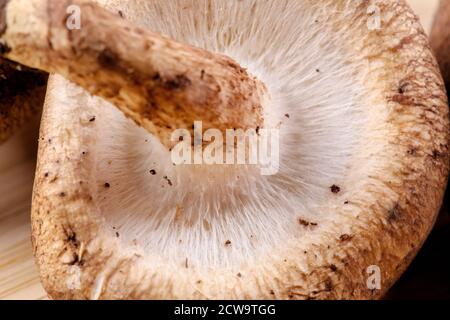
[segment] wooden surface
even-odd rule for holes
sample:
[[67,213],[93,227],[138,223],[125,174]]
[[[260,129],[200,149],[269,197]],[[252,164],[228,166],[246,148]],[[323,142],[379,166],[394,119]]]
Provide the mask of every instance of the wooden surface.
[[[0,299],[46,299],[46,294],[40,284],[32,253],[30,239],[30,207],[32,186],[34,175],[35,158],[38,135],[39,118],[36,118],[24,129],[5,144],[0,147]],[[430,254],[421,254],[424,258],[419,257],[419,263],[415,262],[413,266],[394,289],[391,298],[404,297],[404,292],[413,292],[416,285],[408,279],[413,278],[423,269],[428,270],[428,277],[420,277],[421,291],[425,290],[436,273],[430,267],[422,266],[420,260],[430,260],[438,264],[446,270],[450,270],[450,264],[448,260],[448,250],[443,249],[442,254],[447,253],[447,258],[443,263],[439,260],[442,255]],[[429,31],[432,21],[433,13],[437,5],[438,0],[409,0],[421,17],[425,28]],[[442,293],[441,297],[450,296],[445,281],[449,281],[449,277],[437,280],[441,285],[435,293]],[[427,246],[433,246],[432,242]]]
[[46,297],[45,292],[41,286],[32,254],[30,235],[30,209],[32,185],[33,183],[39,119],[37,118],[5,144],[0,147],[0,299],[42,299]]

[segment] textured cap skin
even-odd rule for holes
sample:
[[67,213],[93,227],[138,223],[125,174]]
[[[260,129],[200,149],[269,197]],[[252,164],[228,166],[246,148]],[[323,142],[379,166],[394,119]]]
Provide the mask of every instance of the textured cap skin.
[[[234,269],[165,265],[163,257],[149,255],[140,248],[123,245],[119,238],[110,236],[105,229],[88,181],[94,173],[92,157],[83,157],[81,151],[87,146],[95,146],[95,126],[90,123],[82,92],[59,77],[50,80],[48,99],[43,117],[40,146],[32,209],[33,246],[43,285],[51,298],[58,299],[355,299],[374,299],[382,297],[407,267],[425,240],[433,225],[441,205],[449,169],[449,124],[447,99],[442,78],[419,20],[404,1],[380,0],[376,2],[382,12],[382,28],[375,31],[368,31],[365,24],[368,4],[364,1],[327,0],[319,2],[324,9],[345,12],[345,19],[331,18],[334,29],[349,32],[354,42],[349,44],[348,51],[365,62],[358,71],[364,75],[367,98],[364,110],[371,121],[365,132],[365,149],[361,150],[352,165],[353,172],[346,178],[342,202],[333,207],[333,219],[320,225],[306,237],[296,238],[272,249],[270,253]],[[367,288],[368,267],[376,265],[381,269],[381,290]],[[65,121],[60,120],[57,108],[72,105]],[[116,0],[116,8],[122,4]]]
[[439,7],[433,27],[430,39],[431,44],[434,51],[442,72],[446,84],[447,92],[450,88],[450,1],[446,0],[442,0]]

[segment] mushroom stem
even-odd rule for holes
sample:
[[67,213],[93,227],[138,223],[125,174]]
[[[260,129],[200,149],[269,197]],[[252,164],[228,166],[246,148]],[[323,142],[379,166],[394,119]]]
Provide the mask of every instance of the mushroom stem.
[[[102,97],[115,105],[128,116],[151,133],[159,137],[162,143],[169,148],[176,143],[169,140],[174,129],[185,128],[191,130],[195,121],[201,121],[204,129],[215,128],[223,132],[228,128],[253,129],[264,126],[263,111],[269,97],[265,85],[230,58],[171,40],[158,34],[139,28],[121,17],[89,1],[82,0],[0,0],[0,53],[9,59],[31,67],[62,75],[91,93]],[[80,13],[80,22],[77,26],[77,13]]]

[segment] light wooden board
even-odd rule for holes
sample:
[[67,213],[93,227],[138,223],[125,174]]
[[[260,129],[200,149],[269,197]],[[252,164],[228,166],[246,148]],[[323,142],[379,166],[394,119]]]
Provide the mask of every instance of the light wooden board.
[[32,186],[34,177],[35,159],[38,131],[39,118],[30,122],[29,127],[23,129],[5,144],[0,147],[0,299],[42,299],[47,296],[40,283],[32,253],[30,237],[30,210]]
[[[30,207],[32,186],[34,175],[35,158],[38,135],[38,119],[31,121],[28,127],[20,132],[4,145],[0,146],[0,299],[45,299],[46,295],[40,284],[36,267],[33,260],[30,239]],[[410,0],[415,10],[421,15],[425,29],[429,32],[434,12],[439,0]]]

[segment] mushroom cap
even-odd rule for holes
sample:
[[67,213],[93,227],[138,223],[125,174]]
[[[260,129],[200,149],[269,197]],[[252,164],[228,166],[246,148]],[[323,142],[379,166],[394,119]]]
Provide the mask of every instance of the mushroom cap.
[[[104,0],[100,2],[138,24],[177,40],[230,56],[264,82],[273,98],[272,107],[280,123],[280,170],[274,176],[263,176],[252,166],[173,166],[169,152],[151,135],[128,119],[113,106],[56,75],[51,77],[43,116],[32,211],[33,245],[43,284],[50,297],[57,299],[272,299],[364,299],[381,297],[399,277],[418,251],[432,227],[441,204],[449,169],[448,145],[449,135],[448,108],[443,82],[419,21],[404,1],[380,0],[381,28],[372,31],[368,24],[373,17],[366,1],[337,0],[267,1],[123,1]],[[374,269],[380,271],[381,287],[374,288],[367,284]]]
[[47,83],[48,75],[42,72],[24,67],[8,60],[0,58],[0,143],[5,141],[22,125],[29,119],[31,115],[36,114],[41,111],[44,101]]
[[[0,57],[0,143],[6,141],[15,131],[19,127],[34,114],[41,110],[44,100],[48,75],[39,71],[30,69]],[[0,12],[0,34],[2,34],[6,28],[6,17]],[[0,41],[0,55],[8,51],[9,48]],[[6,4],[3,0],[0,4],[0,10],[2,11]]]

